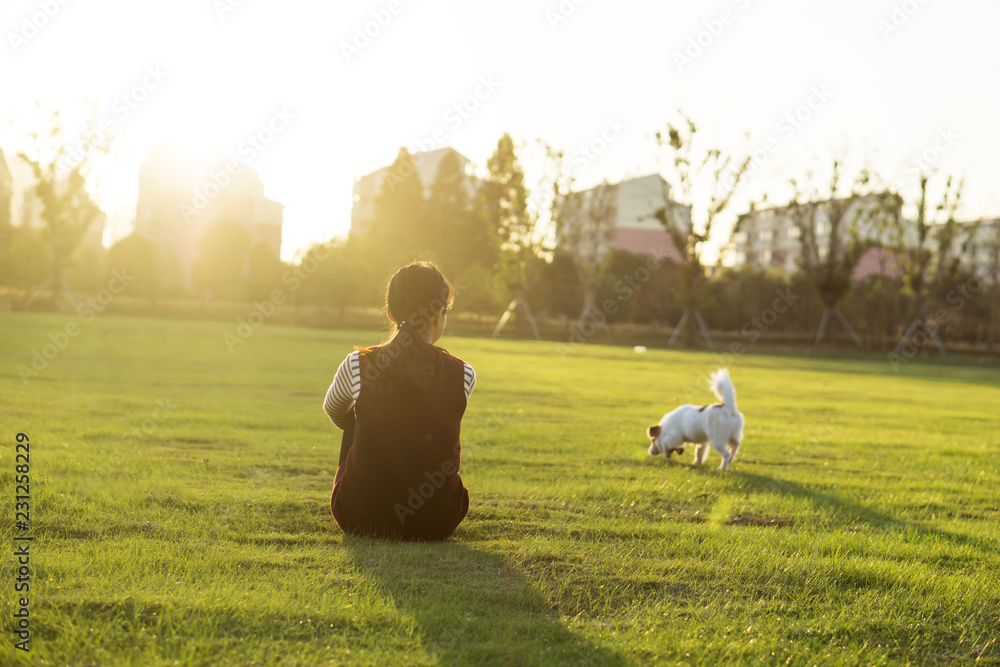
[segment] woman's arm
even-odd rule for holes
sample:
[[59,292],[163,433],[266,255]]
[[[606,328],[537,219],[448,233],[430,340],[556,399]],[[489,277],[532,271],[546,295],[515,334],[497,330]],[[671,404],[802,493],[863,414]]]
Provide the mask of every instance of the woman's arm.
[[357,398],[360,388],[359,355],[357,351],[348,355],[340,366],[328,391],[324,403],[324,410],[334,424],[343,430],[348,423],[350,413]]
[[467,363],[465,363],[465,392],[467,400],[470,398],[476,382],[476,377],[474,369]]

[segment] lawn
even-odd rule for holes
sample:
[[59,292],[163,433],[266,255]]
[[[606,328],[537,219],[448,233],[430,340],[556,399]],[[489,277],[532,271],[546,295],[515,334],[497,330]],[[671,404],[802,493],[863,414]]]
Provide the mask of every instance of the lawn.
[[[729,472],[720,472],[714,451],[703,469],[691,466],[692,448],[680,459],[647,456],[644,428],[677,404],[712,402],[704,379],[719,363],[713,354],[586,345],[568,352],[554,343],[445,337],[440,344],[475,366],[479,380],[464,420],[462,474],[473,500],[469,516],[448,542],[426,546],[344,538],[327,508],[341,436],[320,407],[336,366],[353,345],[376,342],[380,334],[263,325],[230,352],[224,336],[236,323],[48,314],[0,313],[0,401],[4,445],[0,462],[3,501],[0,664],[98,665],[539,664],[1000,664],[1000,373],[995,362],[957,366],[911,362],[894,371],[889,362],[745,354],[728,362],[747,425],[744,446]],[[30,654],[14,649],[16,556],[15,497],[15,435],[30,436]],[[72,321],[80,327],[35,375],[22,379],[23,370]]]

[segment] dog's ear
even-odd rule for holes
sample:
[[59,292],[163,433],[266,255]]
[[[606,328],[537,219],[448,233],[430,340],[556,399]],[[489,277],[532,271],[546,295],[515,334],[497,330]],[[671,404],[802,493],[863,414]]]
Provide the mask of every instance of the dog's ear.
[[647,436],[651,439],[657,438],[661,431],[661,426],[658,424],[653,424],[647,427]]

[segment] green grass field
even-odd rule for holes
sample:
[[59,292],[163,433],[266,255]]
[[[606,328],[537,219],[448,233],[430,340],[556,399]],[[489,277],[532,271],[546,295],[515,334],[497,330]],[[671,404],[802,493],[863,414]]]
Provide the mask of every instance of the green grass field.
[[[744,355],[729,364],[747,426],[743,449],[729,472],[720,472],[714,451],[705,469],[690,466],[693,449],[670,461],[646,455],[645,427],[678,404],[711,402],[704,378],[718,363],[712,354],[585,345],[563,359],[553,343],[448,338],[440,343],[475,366],[479,381],[464,420],[462,473],[473,500],[469,516],[451,539],[439,545],[398,544],[343,537],[328,511],[329,495],[338,459],[340,435],[320,407],[339,360],[356,344],[376,342],[380,334],[264,326],[231,353],[222,338],[234,323],[101,317],[87,324],[45,368],[25,382],[19,373],[73,315],[0,313],[2,557],[0,663],[62,665],[575,664],[1000,664],[1000,373],[995,365],[955,367],[909,363],[895,374],[887,362]],[[30,654],[14,650],[15,572],[15,433],[30,435],[31,555]]]

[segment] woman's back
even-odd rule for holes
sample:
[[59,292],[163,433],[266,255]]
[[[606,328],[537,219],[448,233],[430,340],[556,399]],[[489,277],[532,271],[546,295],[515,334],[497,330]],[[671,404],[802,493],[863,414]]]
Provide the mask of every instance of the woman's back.
[[331,512],[344,532],[405,539],[438,540],[448,537],[467,514],[470,499],[459,474],[461,447],[459,438],[462,418],[476,379],[471,366],[434,345],[444,331],[455,293],[446,277],[430,262],[414,262],[398,270],[389,281],[386,293],[386,313],[392,325],[390,339],[380,345],[351,353],[342,363],[327,394],[324,409],[336,425],[344,430],[340,460],[331,498]]
[[435,384],[424,392],[378,392],[373,385],[379,374],[372,354],[359,354],[360,387],[354,409],[356,420],[352,428],[345,429],[344,445],[348,448],[336,476],[331,502],[331,510],[339,525],[347,532],[407,539],[441,540],[452,533],[468,512],[468,493],[459,474],[461,445],[460,438],[461,420],[466,408],[471,368],[460,359],[443,352]]

